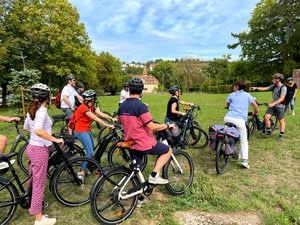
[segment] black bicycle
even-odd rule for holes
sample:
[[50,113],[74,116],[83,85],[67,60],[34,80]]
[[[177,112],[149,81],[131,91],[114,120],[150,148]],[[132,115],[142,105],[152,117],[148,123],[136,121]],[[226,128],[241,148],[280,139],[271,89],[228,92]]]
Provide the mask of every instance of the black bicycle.
[[[253,112],[249,112],[248,115],[247,126],[248,124],[249,130],[249,137],[253,134],[255,129],[262,131],[262,133],[264,133],[266,132],[265,125],[265,118],[264,120],[265,115],[264,114],[263,119],[261,122],[258,115],[253,114]],[[277,118],[276,116],[272,116],[270,119],[270,125],[271,123],[270,129],[271,133],[276,129],[277,123]],[[258,103],[259,107],[260,105],[267,106],[268,108],[268,103]]]
[[[95,183],[91,191],[91,207],[94,217],[102,224],[119,224],[128,218],[133,212],[137,205],[138,197],[142,194],[148,197],[152,192],[155,186],[155,185],[148,183],[145,179],[136,161],[131,159],[131,163],[129,168],[122,166],[114,167],[103,174]],[[194,175],[194,166],[192,160],[186,151],[175,151],[172,155],[168,163],[164,166],[162,174],[164,178],[169,179],[169,183],[165,185],[170,194],[177,195],[183,194],[192,183]],[[120,148],[128,149],[131,146],[125,142],[121,142],[116,145]]]
[[[30,206],[31,200],[31,190],[25,190],[24,185],[29,179],[29,176],[25,181],[21,181],[14,168],[10,161],[13,157],[17,155],[17,152],[13,152],[6,155],[0,155],[0,162],[4,162],[7,163],[8,167],[4,169],[0,170],[0,224],[3,225],[9,222],[9,221],[13,216],[16,211],[18,205],[27,210]],[[9,170],[13,177],[6,178],[5,176]]]
[[200,106],[193,105],[188,109],[186,111],[186,115],[181,117],[180,121],[176,123],[178,126],[180,131],[178,144],[181,148],[185,148],[185,146],[193,147],[198,148],[203,148],[207,147],[209,141],[207,133],[202,129],[199,123],[195,120],[198,114],[197,112],[200,110]]

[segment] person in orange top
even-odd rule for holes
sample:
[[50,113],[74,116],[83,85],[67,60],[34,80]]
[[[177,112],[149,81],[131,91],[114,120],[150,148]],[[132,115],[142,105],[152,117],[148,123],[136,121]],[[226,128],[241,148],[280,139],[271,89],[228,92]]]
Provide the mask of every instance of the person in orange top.
[[[94,120],[102,126],[105,126],[113,129],[113,125],[108,124],[101,119],[97,115],[103,118],[110,119],[108,120],[114,121],[115,119],[100,111],[98,107],[95,109],[96,95],[96,91],[92,90],[86,90],[82,95],[83,99],[83,103],[79,106],[75,112],[75,127],[74,132],[75,136],[79,139],[86,151],[86,155],[89,157],[92,157],[94,152],[94,145],[93,136],[91,132],[91,122]],[[78,173],[78,177],[83,180],[87,171],[87,164],[86,162],[81,166],[81,170]]]

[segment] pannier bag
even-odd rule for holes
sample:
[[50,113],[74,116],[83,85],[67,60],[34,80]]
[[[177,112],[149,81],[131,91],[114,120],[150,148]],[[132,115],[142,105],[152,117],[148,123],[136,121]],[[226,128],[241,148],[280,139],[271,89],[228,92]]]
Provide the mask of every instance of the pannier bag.
[[221,134],[225,134],[225,143],[226,141],[225,149],[225,153],[226,155],[230,155],[234,153],[235,151],[235,146],[238,140],[239,140],[239,135],[240,137],[238,130],[234,127],[229,127],[222,125],[214,125],[209,127],[209,147],[211,150],[215,150],[216,148],[216,138],[218,133]]

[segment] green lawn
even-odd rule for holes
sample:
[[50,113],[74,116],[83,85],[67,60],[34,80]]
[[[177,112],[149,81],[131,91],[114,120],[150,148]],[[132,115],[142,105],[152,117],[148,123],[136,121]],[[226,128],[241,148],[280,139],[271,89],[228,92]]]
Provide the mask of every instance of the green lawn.
[[[299,118],[300,112],[300,104],[298,98],[296,104],[296,116],[286,115],[286,136],[284,141],[278,142],[276,138],[279,132],[277,128],[271,137],[264,137],[256,131],[250,142],[250,170],[243,169],[233,160],[224,175],[217,175],[215,171],[214,156],[209,149],[200,150],[192,149],[186,150],[192,155],[195,166],[195,177],[193,186],[189,192],[182,196],[176,197],[168,195],[164,188],[160,187],[155,196],[151,196],[150,200],[142,209],[137,209],[131,217],[123,224],[177,224],[172,214],[177,211],[183,211],[194,210],[210,212],[241,212],[245,213],[254,212],[258,214],[263,224],[270,225],[300,224],[300,143],[299,132],[300,122]],[[196,118],[201,125],[206,132],[211,124],[221,124],[225,115],[224,104],[226,95],[201,94],[183,94],[182,100],[190,101],[200,105],[202,110]],[[59,224],[97,224],[91,214],[89,205],[76,208],[69,208],[58,204],[47,188],[46,197],[49,203],[46,213],[57,218]],[[143,95],[143,101],[149,104],[149,109],[156,121],[163,122],[169,95]],[[102,110],[110,112],[116,111],[118,102],[118,96],[100,96],[99,101]],[[12,219],[10,224],[33,224],[33,218],[28,215],[27,211],[19,207],[17,213]],[[1,133],[10,136],[10,145],[15,135],[13,125],[5,123],[0,123]],[[271,99],[271,93],[252,93],[261,102],[266,102]],[[13,109],[0,111],[1,115],[15,115]],[[57,114],[61,112],[51,105],[50,114]],[[261,118],[267,107],[261,107]]]

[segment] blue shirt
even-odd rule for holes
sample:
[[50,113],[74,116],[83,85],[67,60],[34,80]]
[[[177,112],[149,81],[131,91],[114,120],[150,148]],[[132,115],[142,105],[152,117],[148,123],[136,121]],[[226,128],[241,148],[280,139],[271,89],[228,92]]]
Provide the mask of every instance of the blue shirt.
[[247,122],[248,110],[249,105],[255,101],[255,98],[248,93],[242,90],[239,91],[236,91],[230,94],[227,98],[227,103],[229,103],[229,111],[226,115],[226,116],[238,119],[242,119]]

